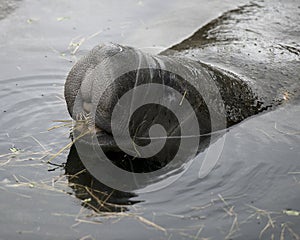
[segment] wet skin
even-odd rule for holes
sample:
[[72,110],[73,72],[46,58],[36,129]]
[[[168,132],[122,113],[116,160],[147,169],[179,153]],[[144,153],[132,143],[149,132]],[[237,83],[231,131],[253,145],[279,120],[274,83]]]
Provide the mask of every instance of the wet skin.
[[[92,113],[95,115],[92,125],[96,127],[98,142],[105,151],[114,152],[120,151],[116,144],[112,135],[111,118],[114,107],[123,94],[134,87],[147,83],[156,83],[168,85],[180,92],[191,104],[196,114],[200,128],[200,134],[206,134],[212,131],[210,116],[214,115],[216,125],[213,130],[219,130],[233,125],[264,110],[271,109],[299,95],[299,37],[296,33],[299,29],[299,22],[293,1],[289,1],[284,5],[275,6],[271,3],[253,4],[246,5],[225,13],[200,29],[184,41],[157,55],[151,55],[134,48],[115,44],[101,45],[97,46],[85,57],[76,63],[68,75],[65,86],[65,95],[70,115],[77,120]],[[168,109],[150,105],[138,110],[133,116],[130,127],[131,137],[143,138],[149,136],[149,128],[155,124],[162,124],[169,136],[180,136],[179,123]],[[173,146],[171,150],[167,146],[156,159],[164,159],[165,155],[176,151],[178,140],[170,140],[166,145]],[[214,92],[210,85],[210,80],[216,85],[221,96],[222,102],[215,101]],[[115,127],[121,137],[125,125],[121,120]],[[84,136],[79,140],[88,144],[95,144],[90,141],[89,136]],[[180,75],[164,70],[164,65],[181,73]],[[201,95],[193,86],[198,84],[202,90]],[[218,119],[226,119],[226,124],[218,124]],[[139,141],[138,145],[146,145],[148,141]],[[186,78],[191,78],[193,82],[187,83]],[[161,160],[164,166],[168,160]],[[220,104],[224,104],[224,110],[220,108]],[[203,92],[207,95],[204,101]],[[167,93],[165,98],[171,98]],[[124,112],[129,109],[124,106]],[[126,73],[120,75],[120,71]]]

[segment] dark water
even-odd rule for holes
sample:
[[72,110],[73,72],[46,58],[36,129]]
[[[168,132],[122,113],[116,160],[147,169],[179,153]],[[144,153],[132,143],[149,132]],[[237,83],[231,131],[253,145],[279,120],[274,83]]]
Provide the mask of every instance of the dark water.
[[[230,129],[225,135],[226,141],[216,168],[204,179],[198,179],[200,163],[196,161],[181,178],[169,186],[159,191],[139,194],[121,194],[114,197],[121,203],[139,203],[123,207],[124,213],[95,213],[83,202],[93,202],[84,191],[74,187],[74,182],[82,184],[84,180],[72,180],[64,175],[65,171],[63,167],[57,167],[46,163],[50,153],[55,153],[70,142],[68,128],[63,128],[47,131],[49,127],[56,125],[53,120],[69,119],[63,97],[63,86],[66,75],[78,57],[82,56],[97,43],[111,41],[142,48],[152,52],[159,52],[189,36],[200,27],[225,11],[247,2],[191,1],[92,1],[86,3],[71,1],[60,1],[38,2],[30,1],[0,2],[0,49],[1,88],[0,93],[0,156],[0,210],[1,214],[0,227],[0,239],[205,239],[259,239],[299,239],[300,231],[300,216],[295,216],[300,210],[300,163],[300,127],[299,123],[300,113],[299,99],[288,103],[273,111],[253,117]],[[69,152],[68,149],[52,161],[58,165],[66,163]],[[74,45],[67,49],[72,39],[76,42],[83,41],[78,50]],[[121,210],[107,207],[100,210],[104,211]],[[71,170],[77,164],[67,161]]]

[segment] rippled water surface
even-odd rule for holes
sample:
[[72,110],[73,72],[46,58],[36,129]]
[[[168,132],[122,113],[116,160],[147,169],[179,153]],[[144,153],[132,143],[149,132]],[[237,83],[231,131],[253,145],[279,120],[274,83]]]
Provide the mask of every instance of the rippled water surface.
[[[68,72],[77,59],[100,42],[115,42],[146,49],[152,52],[159,52],[191,35],[196,30],[222,13],[248,1],[190,1],[98,1],[80,2],[64,0],[42,2],[26,0],[22,1],[5,1],[0,3],[0,85],[0,214],[0,239],[225,239],[299,239],[300,231],[300,162],[300,124],[300,109],[299,100],[285,104],[273,111],[255,116],[228,130],[223,151],[215,169],[204,179],[198,178],[201,162],[194,161],[192,165],[179,180],[159,191],[139,194],[112,193],[114,201],[109,201],[111,192],[99,183],[91,183],[89,175],[70,177],[83,169],[74,150],[65,150],[48,165],[47,160],[70,142],[68,127],[47,130],[59,124],[53,120],[70,120],[63,97],[63,85]],[[94,196],[103,196],[101,200],[109,204],[103,206]],[[115,207],[114,203],[127,204],[123,207]],[[96,188],[95,192],[89,192],[92,185]],[[104,196],[100,191],[108,192]]]

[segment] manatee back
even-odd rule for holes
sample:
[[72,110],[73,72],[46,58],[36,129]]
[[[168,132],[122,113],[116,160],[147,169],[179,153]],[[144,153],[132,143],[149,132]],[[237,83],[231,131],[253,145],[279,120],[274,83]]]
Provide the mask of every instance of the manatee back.
[[274,102],[281,103],[296,96],[300,96],[300,66],[299,62],[300,54],[300,29],[299,6],[297,6],[297,1],[291,0],[284,1],[284,4],[278,0],[247,4],[227,12],[222,15],[201,28],[190,37],[160,54],[192,58],[227,70],[236,74],[247,83],[265,105],[274,105]]

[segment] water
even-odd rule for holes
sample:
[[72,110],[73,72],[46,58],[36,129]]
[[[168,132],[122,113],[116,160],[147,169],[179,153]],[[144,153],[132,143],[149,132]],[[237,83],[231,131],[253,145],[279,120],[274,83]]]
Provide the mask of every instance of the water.
[[[261,235],[261,239],[270,239],[273,233],[275,239],[279,239],[282,231],[285,239],[293,239],[293,232],[299,235],[300,223],[299,216],[291,216],[292,212],[282,212],[288,209],[299,211],[300,189],[300,174],[299,126],[300,108],[298,99],[273,111],[253,117],[230,129],[226,134],[225,145],[217,165],[210,175],[202,180],[198,178],[200,162],[195,162],[181,178],[166,188],[150,193],[113,195],[113,200],[128,204],[138,202],[123,208],[128,210],[122,215],[111,214],[103,217],[92,215],[91,209],[83,201],[91,196],[71,184],[76,180],[66,177],[64,168],[47,164],[47,152],[55,153],[70,142],[68,128],[63,128],[47,131],[51,126],[58,125],[53,120],[69,119],[63,97],[63,88],[65,77],[76,60],[98,43],[111,41],[146,49],[153,52],[159,52],[189,36],[200,27],[223,12],[246,2],[214,1],[193,1],[187,2],[175,1],[91,1],[87,4],[70,1],[61,1],[37,2],[29,0],[16,2],[5,14],[1,14],[0,57],[1,74],[0,107],[0,156],[0,210],[1,214],[0,227],[0,239],[177,239],[199,239],[207,237],[214,239],[257,239]],[[69,152],[65,151],[52,162],[58,165],[66,164]],[[77,50],[75,45],[68,49],[71,39],[75,42],[83,41]],[[76,181],[80,183],[91,180],[86,176]],[[68,163],[71,169],[76,167],[69,158]],[[97,189],[109,191],[102,186],[97,185]]]

